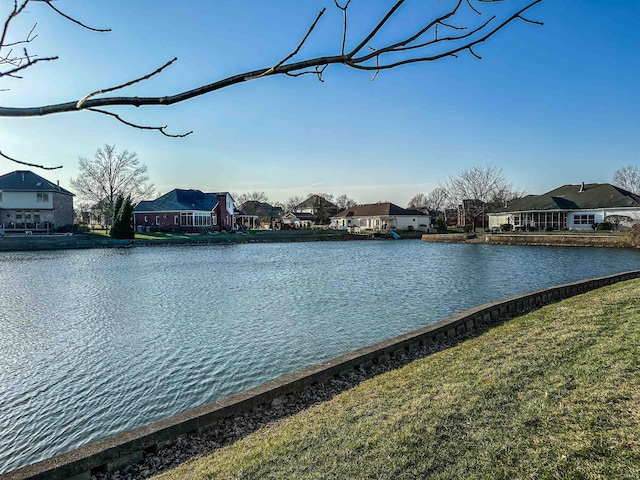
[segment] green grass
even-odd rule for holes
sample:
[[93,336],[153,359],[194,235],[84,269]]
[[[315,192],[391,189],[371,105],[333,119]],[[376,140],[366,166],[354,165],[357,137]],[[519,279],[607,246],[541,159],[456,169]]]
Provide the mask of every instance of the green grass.
[[640,478],[640,281],[636,280],[581,295],[517,318],[457,346],[372,379],[324,403],[262,429],[229,446],[160,475],[157,479],[343,479],[414,479],[419,478],[510,479],[573,479]]

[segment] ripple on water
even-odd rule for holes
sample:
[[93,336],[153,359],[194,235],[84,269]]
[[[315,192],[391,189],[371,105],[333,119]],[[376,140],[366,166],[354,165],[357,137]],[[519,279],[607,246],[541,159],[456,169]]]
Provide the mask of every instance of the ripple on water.
[[640,267],[639,254],[634,251],[431,244],[407,241],[399,242],[370,242],[273,244],[145,249],[0,253],[0,413],[0,474],[96,440],[230,395],[354,349],[401,334],[479,304],[544,287]]

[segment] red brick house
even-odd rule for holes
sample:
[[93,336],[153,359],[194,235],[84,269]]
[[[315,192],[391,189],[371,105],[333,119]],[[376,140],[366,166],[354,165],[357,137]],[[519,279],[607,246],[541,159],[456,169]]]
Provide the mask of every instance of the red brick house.
[[198,190],[192,190],[175,189],[152,201],[142,201],[134,208],[134,226],[136,230],[146,230],[194,233],[212,231],[232,230],[236,228],[234,213],[235,209],[234,200],[228,192],[216,193],[204,193]]

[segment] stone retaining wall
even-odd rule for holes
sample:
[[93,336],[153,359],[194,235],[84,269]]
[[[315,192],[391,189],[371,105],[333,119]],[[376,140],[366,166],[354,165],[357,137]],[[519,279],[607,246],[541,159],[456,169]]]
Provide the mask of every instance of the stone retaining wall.
[[629,237],[625,235],[597,234],[588,235],[572,234],[524,234],[510,233],[488,234],[480,233],[474,239],[472,234],[430,234],[422,235],[421,239],[426,242],[445,243],[485,243],[501,245],[520,245],[565,246],[576,246],[620,248],[635,248]]
[[186,411],[169,418],[88,444],[77,449],[8,473],[0,475],[0,480],[45,479],[49,480],[70,479],[90,479],[92,474],[117,470],[123,466],[141,461],[145,453],[152,452],[182,435],[193,433],[211,426],[221,419],[235,416],[256,406],[268,403],[281,396],[299,391],[312,384],[324,381],[343,372],[383,362],[423,346],[474,331],[482,331],[501,319],[524,313],[554,302],[611,284],[640,277],[640,270],[557,286],[517,296],[471,309],[415,331],[354,351],[223,400]]
[[574,234],[564,235],[553,234],[549,235],[523,234],[498,234],[496,235],[484,235],[484,242],[494,244],[521,245],[569,246],[587,246],[600,247],[631,248],[632,246],[628,237],[621,235],[607,235],[603,234],[595,235],[578,235]]

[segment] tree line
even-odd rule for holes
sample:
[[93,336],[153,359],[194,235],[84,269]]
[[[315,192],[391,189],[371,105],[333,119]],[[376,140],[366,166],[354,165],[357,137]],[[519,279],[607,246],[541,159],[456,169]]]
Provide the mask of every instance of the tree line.
[[[134,235],[121,225],[116,225],[116,221],[126,223],[134,208],[140,201],[155,198],[156,192],[149,176],[147,166],[141,163],[136,153],[125,150],[118,152],[115,145],[105,145],[97,149],[93,158],[80,157],[78,176],[70,179],[70,185],[80,199],[79,207],[83,211],[90,211],[118,235]],[[505,177],[501,168],[493,165],[480,166],[475,165],[449,177],[430,192],[414,194],[406,207],[426,212],[432,211],[445,213],[449,209],[456,209],[460,205],[465,205],[464,212],[469,223],[475,225],[476,221],[488,213],[506,205],[511,201],[524,196],[528,193],[515,187]],[[232,194],[237,206],[253,201],[282,208],[283,213],[295,211],[297,206],[313,195],[317,195],[334,204],[340,212],[358,203],[346,194],[336,195],[323,192],[311,192],[305,197],[293,195],[283,202],[272,203],[264,190]],[[615,171],[612,182],[615,186],[634,193],[640,192],[640,167],[636,165],[626,165]]]

